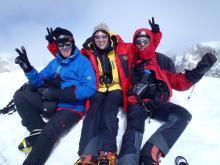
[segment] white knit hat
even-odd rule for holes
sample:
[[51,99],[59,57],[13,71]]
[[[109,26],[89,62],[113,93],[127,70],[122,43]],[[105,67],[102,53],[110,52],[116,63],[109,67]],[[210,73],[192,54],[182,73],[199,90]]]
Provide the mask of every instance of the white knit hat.
[[109,33],[109,28],[105,23],[101,23],[99,24],[96,26],[95,26],[93,34],[97,32],[98,31],[103,31],[107,33]]

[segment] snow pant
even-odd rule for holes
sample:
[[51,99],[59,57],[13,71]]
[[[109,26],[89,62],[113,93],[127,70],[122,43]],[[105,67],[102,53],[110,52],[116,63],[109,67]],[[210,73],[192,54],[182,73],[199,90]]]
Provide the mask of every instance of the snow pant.
[[165,157],[169,151],[175,143],[189,123],[192,117],[190,113],[184,108],[178,105],[169,102],[169,103],[166,104],[160,107],[159,109],[152,111],[152,118],[153,118],[160,121],[165,122],[162,126],[157,129],[157,130],[149,139],[145,144],[142,149],[140,155],[140,161],[143,164],[145,158],[147,154],[146,153],[152,149],[147,147],[150,146],[154,145],[159,148],[159,149]]
[[22,125],[26,127],[29,132],[33,131],[35,129],[41,129],[44,127],[45,123],[42,119],[40,115],[41,114],[43,113],[43,102],[40,97],[37,91],[32,91],[30,85],[26,85],[25,87],[20,89],[15,92],[13,99],[17,109],[17,111],[20,116],[22,120]]
[[51,116],[50,120],[46,123],[42,120],[41,115],[42,102],[37,92],[35,92],[26,89],[26,90],[17,90],[14,96],[14,100],[17,108],[17,110],[22,119],[22,124],[30,131],[34,130],[35,129],[42,129],[41,133],[37,138],[32,148],[32,150],[24,162],[23,165],[42,165],[45,163],[51,152],[55,143],[63,134],[71,129],[71,127],[79,121],[81,117],[76,113],[68,110],[62,110],[55,113]]
[[132,165],[137,165],[139,161],[140,151],[144,131],[145,121],[146,117],[147,119],[147,113],[143,107],[139,104],[130,104],[128,105],[127,116],[127,126],[125,132],[123,136],[121,148],[118,159],[118,165],[123,165],[127,164]]
[[83,125],[80,139],[78,155],[92,154],[95,158],[99,156],[99,152],[100,150],[111,151],[116,151],[117,149],[116,143],[116,139],[118,128],[118,121],[117,116],[119,108],[122,102],[122,94],[121,90],[116,90],[104,93],[98,91],[92,96],[89,109],[87,112],[83,121]]

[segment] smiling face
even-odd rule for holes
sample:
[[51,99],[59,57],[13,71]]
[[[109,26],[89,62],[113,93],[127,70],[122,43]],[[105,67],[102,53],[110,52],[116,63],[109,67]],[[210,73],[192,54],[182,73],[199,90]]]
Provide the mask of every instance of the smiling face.
[[59,50],[63,57],[65,57],[65,58],[70,56],[72,51],[72,43],[70,42],[63,42],[65,43],[60,43],[57,45],[59,49]]
[[146,37],[138,37],[137,39],[136,37],[135,44],[138,50],[142,51],[149,45],[150,41],[150,39]]
[[102,50],[105,49],[108,44],[109,39],[109,35],[106,33],[102,31],[97,31],[93,36],[95,43],[95,44],[98,48]]

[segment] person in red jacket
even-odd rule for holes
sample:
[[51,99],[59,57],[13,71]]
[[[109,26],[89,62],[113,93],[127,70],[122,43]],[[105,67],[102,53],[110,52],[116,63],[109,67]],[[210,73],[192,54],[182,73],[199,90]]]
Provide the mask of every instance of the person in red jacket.
[[[192,116],[186,109],[169,101],[172,94],[172,89],[183,91],[188,89],[198,82],[216,61],[216,57],[210,53],[205,54],[201,60],[194,69],[188,70],[184,73],[178,73],[170,72],[168,68],[164,68],[162,62],[157,59],[154,45],[152,41],[152,31],[143,28],[137,30],[134,34],[133,41],[138,51],[132,58],[134,60],[131,68],[132,86],[130,92],[128,92],[128,98],[129,102],[127,118],[127,125],[125,133],[123,137],[121,149],[118,162],[119,165],[130,164],[150,165],[153,164],[158,165],[161,157],[165,157],[171,148],[175,143],[190,121]],[[150,137],[141,150],[140,149],[142,137],[144,130],[144,120],[148,117],[164,122],[164,124]],[[142,108],[142,115],[139,113],[135,113]],[[140,140],[138,142],[137,138],[138,136]]]

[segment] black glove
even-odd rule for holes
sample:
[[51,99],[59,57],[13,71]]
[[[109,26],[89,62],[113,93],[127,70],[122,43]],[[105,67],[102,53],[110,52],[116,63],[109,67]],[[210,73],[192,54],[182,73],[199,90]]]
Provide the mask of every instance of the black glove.
[[47,29],[48,35],[45,36],[45,38],[48,42],[50,44],[55,42],[55,41],[53,33],[53,29],[51,27],[50,30],[47,26]]
[[139,97],[141,99],[143,98],[143,94],[144,96],[147,92],[149,88],[149,84],[148,83],[144,84],[140,83],[136,83],[138,84],[135,84],[132,90],[132,93]]
[[202,58],[197,64],[196,68],[195,68],[191,70],[186,70],[186,75],[189,80],[193,83],[195,83],[199,81],[210,68],[214,65],[217,60],[216,56],[210,53],[206,53]]
[[93,43],[93,39],[94,38],[91,37],[87,38],[87,39],[83,44],[83,48],[88,49],[90,49],[91,45],[89,44]]
[[43,101],[43,106],[42,113],[45,117],[49,117],[57,111],[55,111],[56,109],[56,105],[57,105],[56,101]]
[[151,31],[155,33],[157,33],[161,30],[160,29],[158,24],[155,24],[154,17],[152,17],[152,22],[150,19],[149,21],[150,27],[151,25]]
[[69,86],[71,87],[67,87],[62,90],[59,89],[54,87],[43,88],[39,88],[38,91],[40,95],[43,100],[51,101],[55,101],[70,102],[74,102],[76,100],[75,95],[74,86]]
[[26,51],[23,45],[21,48],[21,49],[20,51],[17,47],[15,50],[19,55],[17,58],[16,56],[15,63],[20,65],[20,66],[24,71],[25,72],[30,72],[32,69],[32,67],[28,59]]

